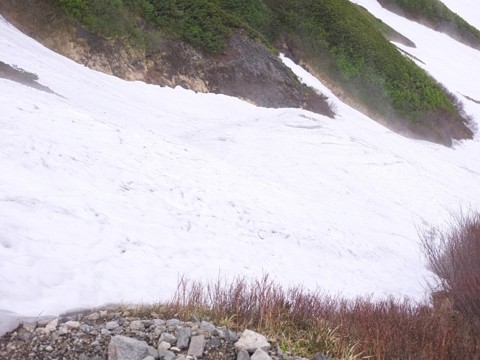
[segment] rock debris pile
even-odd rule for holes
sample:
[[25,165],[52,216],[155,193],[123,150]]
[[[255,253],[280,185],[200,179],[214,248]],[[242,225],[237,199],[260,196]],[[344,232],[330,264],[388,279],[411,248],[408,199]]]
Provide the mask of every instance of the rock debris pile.
[[[262,335],[250,330],[237,333],[225,327],[219,327],[209,322],[197,320],[183,322],[176,318],[165,320],[154,314],[148,319],[139,318],[131,315],[130,311],[118,311],[118,308],[85,313],[81,312],[66,314],[56,318],[42,318],[32,322],[25,322],[16,329],[0,338],[0,359],[19,360],[29,359],[82,360],[236,360],[304,360],[282,352],[278,346],[272,347],[271,343]],[[316,360],[329,360],[328,358],[318,354]]]

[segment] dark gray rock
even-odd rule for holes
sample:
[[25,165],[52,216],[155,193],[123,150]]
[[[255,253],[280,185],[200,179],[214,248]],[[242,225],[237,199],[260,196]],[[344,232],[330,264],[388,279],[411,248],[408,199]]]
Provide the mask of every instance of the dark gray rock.
[[159,347],[158,351],[159,359],[162,360],[174,360],[175,358],[175,354],[171,351],[164,349],[160,349]]
[[239,339],[238,335],[235,332],[228,329],[226,329],[225,332],[225,336],[226,340],[230,343],[234,343],[238,341]]
[[221,346],[221,342],[219,338],[217,337],[213,337],[208,341],[207,346],[209,348],[217,348]]
[[88,332],[92,331],[93,327],[90,326],[86,324],[81,324],[80,326],[80,330],[85,333],[90,333]]
[[205,336],[203,335],[192,336],[190,343],[189,349],[188,350],[188,354],[197,358],[202,358],[205,348]]
[[249,355],[248,351],[244,350],[240,350],[237,355],[237,360],[250,360],[250,353]]
[[[109,344],[108,349],[108,360],[142,360],[147,356],[151,355],[151,351],[148,345],[145,341],[141,341],[124,336],[118,335],[112,338]],[[154,349],[155,353],[157,351]]]
[[172,345],[175,345],[177,341],[177,338],[173,335],[169,333],[165,332],[161,334],[159,341],[160,342],[164,341],[167,342]]
[[220,327],[222,328],[216,328],[212,333],[212,335],[217,336],[221,339],[225,339],[226,336],[225,333],[226,328],[224,327]]
[[166,326],[166,321],[161,319],[154,319],[153,322],[155,326],[161,327]]
[[213,333],[216,329],[215,325],[214,325],[211,323],[206,321],[202,321],[200,324],[200,329],[208,331],[209,333]]
[[143,331],[145,330],[145,326],[143,322],[139,320],[135,320],[137,321],[132,321],[129,326],[131,330],[136,331]]
[[176,334],[177,339],[176,346],[181,349],[185,349],[188,347],[192,333],[190,327],[181,327],[177,329]]

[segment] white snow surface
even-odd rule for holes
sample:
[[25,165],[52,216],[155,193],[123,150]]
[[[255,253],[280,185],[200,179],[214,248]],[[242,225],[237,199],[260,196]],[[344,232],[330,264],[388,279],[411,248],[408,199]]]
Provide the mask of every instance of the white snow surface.
[[[0,18],[0,60],[38,75],[40,83],[51,88],[58,96],[0,78],[0,333],[15,313],[24,316],[55,315],[69,309],[121,302],[150,302],[170,298],[180,275],[205,280],[241,275],[256,277],[268,272],[278,283],[299,285],[349,297],[361,295],[408,297],[421,301],[425,295],[425,278],[430,276],[421,257],[417,228],[425,224],[444,225],[458,208],[477,209],[480,202],[480,145],[478,134],[474,140],[460,142],[452,149],[427,142],[408,139],[394,133],[339,101],[322,83],[285,57],[281,57],[303,80],[329,96],[338,114],[335,119],[296,109],[263,109],[230,97],[123,81],[88,69],[43,47]],[[434,31],[382,9],[375,0],[355,1],[417,43],[417,49],[403,47],[426,64],[418,63],[461,98],[468,113],[480,120],[480,105],[459,94],[480,100],[480,53]],[[470,17],[480,20],[480,3],[464,0]]]

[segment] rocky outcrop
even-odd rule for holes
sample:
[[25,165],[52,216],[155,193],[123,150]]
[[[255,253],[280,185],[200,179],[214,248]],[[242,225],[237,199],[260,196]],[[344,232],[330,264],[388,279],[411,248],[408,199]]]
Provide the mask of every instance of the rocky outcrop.
[[277,108],[284,107],[303,108],[329,116],[334,115],[325,98],[299,82],[293,72],[284,65],[278,57],[259,42],[251,38],[243,31],[233,33],[224,51],[215,55],[209,54],[184,42],[163,37],[157,38],[156,51],[150,54],[139,53],[118,41],[108,41],[97,37],[80,28],[76,33],[76,37],[68,42],[68,46],[56,48],[57,50],[81,63],[94,69],[115,75],[128,80],[140,80],[149,83],[172,87],[179,86],[202,93],[208,92],[235,96],[260,106]]
[[[128,80],[136,80],[158,85],[173,87],[179,86],[202,93],[210,92],[234,96],[260,106],[278,108],[283,107],[302,108],[332,117],[334,114],[325,96],[302,84],[291,70],[282,63],[278,56],[261,43],[250,36],[243,30],[238,30],[232,34],[225,49],[220,54],[211,54],[178,39],[172,39],[157,32],[148,49],[138,46],[134,46],[126,39],[106,39],[90,32],[80,25],[75,26],[60,24],[63,28],[56,28],[45,22],[51,15],[29,14],[29,7],[19,10],[12,0],[0,3],[0,13],[16,26],[48,47],[90,68]],[[48,11],[43,7],[37,6],[35,11]]]
[[[210,322],[197,320],[181,321],[175,318],[166,320],[153,313],[148,317],[137,317],[130,311],[113,307],[99,311],[83,311],[62,315],[57,318],[45,318],[23,323],[15,330],[0,337],[0,359],[20,360],[29,359],[126,360],[296,360],[306,360],[281,351],[278,345],[268,341],[266,337],[248,329],[239,334],[223,326],[217,326]],[[327,356],[316,354],[315,360],[330,360]]]

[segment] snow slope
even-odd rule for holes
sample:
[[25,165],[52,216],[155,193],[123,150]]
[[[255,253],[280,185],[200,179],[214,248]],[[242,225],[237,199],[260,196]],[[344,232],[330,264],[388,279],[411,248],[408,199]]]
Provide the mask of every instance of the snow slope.
[[[38,74],[40,83],[51,88],[58,95],[46,93],[0,78],[0,318],[0,328],[7,312],[28,316],[56,314],[71,308],[99,305],[110,302],[147,302],[171,297],[179,275],[202,279],[239,275],[256,276],[269,272],[280,284],[299,284],[349,296],[372,294],[376,297],[391,295],[421,299],[424,295],[424,278],[429,276],[420,256],[416,227],[425,223],[444,224],[459,206],[477,208],[480,203],[480,139],[458,143],[454,149],[398,136],[331,96],[339,115],[334,119],[295,109],[262,109],[227,96],[198,94],[178,88],[172,89],[125,81],[93,71],[53,53],[0,19],[0,60]],[[480,100],[479,53],[443,35],[384,11],[375,1],[356,1],[415,42],[418,48],[406,50],[426,63],[421,65],[453,91]],[[284,59],[304,80],[326,93],[330,93],[321,83],[293,63]],[[480,120],[480,105],[463,97],[467,111]]]

